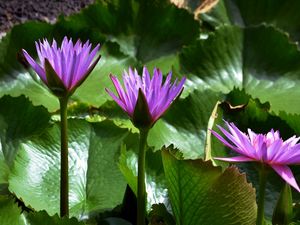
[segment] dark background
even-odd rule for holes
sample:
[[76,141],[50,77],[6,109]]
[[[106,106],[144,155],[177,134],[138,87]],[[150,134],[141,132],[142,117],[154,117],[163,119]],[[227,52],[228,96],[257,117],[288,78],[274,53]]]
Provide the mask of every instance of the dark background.
[[5,32],[10,29],[13,25],[17,24],[22,23],[28,20],[34,20],[50,22],[55,22],[56,17],[62,14],[66,16],[79,11],[83,8],[94,2],[96,0],[0,0],[0,32]]

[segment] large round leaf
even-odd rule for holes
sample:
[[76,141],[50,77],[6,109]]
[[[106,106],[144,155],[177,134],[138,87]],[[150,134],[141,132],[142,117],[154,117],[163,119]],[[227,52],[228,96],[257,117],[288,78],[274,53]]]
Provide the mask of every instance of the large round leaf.
[[271,110],[277,113],[282,109],[290,113],[300,113],[300,106],[297,99],[300,97],[300,91],[298,87],[300,83],[300,53],[294,43],[291,43],[287,35],[271,27],[262,26],[242,29],[234,26],[225,26],[217,29],[215,33],[210,35],[207,39],[198,41],[193,45],[185,48],[181,55],[181,64],[185,70],[189,72],[187,85],[189,85],[188,89],[209,89],[225,93],[229,92],[235,88],[243,89],[255,98],[259,98],[263,102],[270,101]]
[[236,168],[231,167],[222,172],[221,167],[214,167],[210,161],[196,160],[178,160],[167,150],[162,151],[165,174],[168,184],[168,188],[173,212],[176,219],[176,224],[181,225],[209,225],[238,224],[251,225],[255,224],[256,218],[256,209],[255,192],[251,185],[247,183],[245,175],[241,175]]
[[[81,120],[69,120],[69,179],[70,188],[69,192],[70,202],[70,214],[79,218],[86,218],[90,212],[95,211],[110,209],[121,203],[123,196],[126,184],[117,166],[117,161],[122,141],[127,135],[129,131],[117,127],[110,122],[105,121],[100,123],[91,124]],[[60,147],[59,141],[60,131],[58,124],[55,124],[46,130],[40,135],[32,137],[21,145],[21,151],[19,151],[15,160],[13,168],[9,178],[9,189],[25,202],[25,204],[32,207],[37,210],[46,210],[51,215],[59,212],[59,201]]]

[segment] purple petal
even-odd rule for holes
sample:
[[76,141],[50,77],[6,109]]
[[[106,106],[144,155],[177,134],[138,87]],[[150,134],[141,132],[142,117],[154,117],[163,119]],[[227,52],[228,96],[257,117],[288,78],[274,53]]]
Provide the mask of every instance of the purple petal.
[[167,110],[174,99],[179,95],[182,90],[185,79],[184,77],[178,85],[176,81],[171,85],[171,79],[172,73],[170,72],[167,77],[163,85],[163,77],[161,71],[157,69],[154,69],[152,79],[146,67],[144,66],[142,76],[139,75],[136,69],[129,68],[128,71],[123,73],[123,77],[124,89],[123,88],[118,80],[114,77],[111,78],[117,91],[119,95],[119,100],[123,102],[126,107],[127,113],[132,115],[135,107],[138,96],[138,91],[140,88],[146,98],[147,103],[151,114],[153,123]]
[[[224,135],[236,146],[236,149],[238,149],[238,152],[243,155],[248,155],[248,154],[248,150],[247,152],[244,147],[240,142],[241,141],[237,140],[236,139],[233,135],[223,128],[221,126],[217,125],[217,126]],[[249,155],[249,156],[253,156],[251,155]]]
[[88,69],[85,69],[87,70],[83,72],[85,73],[87,71],[92,64],[93,59],[94,59],[100,48],[100,46],[98,43],[97,45],[90,53],[88,57],[85,65],[83,66]]
[[292,146],[297,145],[295,144],[299,141],[300,137],[297,138],[295,135],[285,141],[284,142],[283,144],[291,145]]
[[232,145],[223,138],[223,137],[213,130],[210,130],[213,135],[217,138],[226,146],[230,148],[240,154],[245,155],[246,155],[245,152],[240,149],[239,148]]
[[276,154],[280,152],[280,150],[282,151],[282,149],[280,149],[282,147],[282,139],[281,141],[280,139],[275,141],[268,147],[267,152],[267,160],[269,161],[273,161],[273,160],[276,155]]
[[23,49],[22,51],[27,61],[35,71],[46,84],[47,84],[47,80],[45,72],[41,66],[34,61],[32,57],[28,54],[26,50]]
[[[131,103],[128,102],[130,101],[128,96],[121,85],[119,81],[116,76],[110,75],[110,77],[114,85],[119,96],[119,99],[123,102],[126,107],[127,112],[128,112],[131,116],[133,112],[133,108],[132,110],[128,108],[127,106]],[[127,110],[129,109],[129,111]]]
[[254,141],[257,135],[257,134],[250,129],[248,129],[248,134],[252,145],[254,145]]
[[[225,121],[225,123],[229,129],[232,134],[231,136],[228,136],[224,133],[228,138],[232,138],[230,140],[246,154],[252,158],[254,158],[258,157],[256,153],[255,149],[251,143],[251,141],[249,137],[244,133],[237,128],[233,123],[229,123]],[[225,131],[226,133],[226,130],[222,128],[223,131],[221,132]],[[221,129],[220,126],[219,129]]]
[[277,153],[272,160],[272,163],[276,164],[287,164],[285,165],[294,164],[299,164],[300,162],[300,145],[298,144],[291,147],[287,145],[282,145],[281,148]]
[[284,165],[270,165],[276,172],[276,173],[284,179],[287,183],[293,187],[299,192],[300,192],[299,186],[298,185],[294,177],[292,172],[288,166]]
[[143,79],[143,83],[145,86],[145,87],[149,88],[150,84],[151,79],[150,81],[150,75],[146,67],[144,65],[142,79]]
[[116,97],[114,93],[109,90],[110,89],[105,88],[106,91],[115,101],[124,111],[127,111],[125,104],[117,97]]

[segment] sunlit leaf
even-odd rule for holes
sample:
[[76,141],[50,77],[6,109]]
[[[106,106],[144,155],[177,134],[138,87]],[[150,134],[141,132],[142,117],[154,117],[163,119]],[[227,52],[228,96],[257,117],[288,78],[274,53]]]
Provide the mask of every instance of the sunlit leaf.
[[[125,190],[126,184],[117,166],[117,161],[121,143],[128,133],[127,129],[121,129],[106,121],[99,123],[91,124],[81,120],[69,120],[69,184],[70,211],[71,215],[80,218],[84,218],[88,216],[90,212],[111,209],[122,202],[123,195]],[[23,200],[25,204],[30,206],[37,210],[46,210],[51,216],[59,212],[60,148],[60,130],[58,124],[54,124],[39,135],[30,138],[22,144],[15,160],[13,168],[9,178],[9,190],[14,193]]]

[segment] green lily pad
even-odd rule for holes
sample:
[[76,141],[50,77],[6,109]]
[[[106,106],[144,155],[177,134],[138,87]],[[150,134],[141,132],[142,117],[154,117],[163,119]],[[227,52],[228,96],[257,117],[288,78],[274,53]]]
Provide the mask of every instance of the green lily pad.
[[21,141],[29,137],[37,134],[47,127],[50,119],[50,115],[46,109],[42,106],[34,107],[28,99],[22,96],[15,98],[9,96],[5,96],[0,99],[0,122],[1,132],[0,134],[2,146],[2,151],[4,155],[5,160],[10,167],[13,163],[13,161],[19,145]]
[[5,189],[8,182],[9,173],[16,155],[18,151],[20,145],[23,140],[29,137],[37,134],[47,126],[50,119],[50,115],[44,107],[34,107],[28,99],[23,96],[17,98],[13,98],[9,96],[5,96],[0,99],[0,142],[1,142],[0,149],[0,184],[5,185]]
[[[125,181],[117,166],[117,161],[121,144],[124,139],[128,134],[127,129],[121,129],[117,127],[111,122],[106,121],[92,124],[82,120],[69,120],[69,185],[70,215],[79,218],[87,218],[92,211],[96,212],[111,209],[122,202],[122,200],[126,185]],[[33,207],[36,210],[46,210],[51,216],[59,212],[60,148],[60,133],[59,124],[55,123],[40,134],[29,138],[20,145],[20,150],[17,155],[11,172],[9,178],[9,190],[24,201],[25,205]]]
[[256,220],[256,209],[255,190],[246,180],[245,174],[240,174],[237,168],[231,167],[222,172],[221,167],[216,167],[212,165],[211,161],[195,160],[180,160],[174,157],[171,152],[177,150],[169,149],[162,152],[164,168],[167,181],[171,204],[177,225],[202,225],[245,224],[254,225]]
[[209,89],[217,92],[228,93],[235,88],[243,89],[254,98],[259,98],[261,102],[270,102],[271,110],[277,113],[284,111],[291,113],[300,113],[300,106],[297,99],[300,97],[300,92],[298,87],[300,84],[299,74],[300,70],[300,54],[295,43],[292,43],[286,34],[272,27],[263,26],[247,28],[242,28],[234,26],[224,26],[219,28],[206,39],[197,41],[195,44],[184,48],[180,57],[180,61],[183,68],[187,72],[189,81],[186,82],[187,89]]

